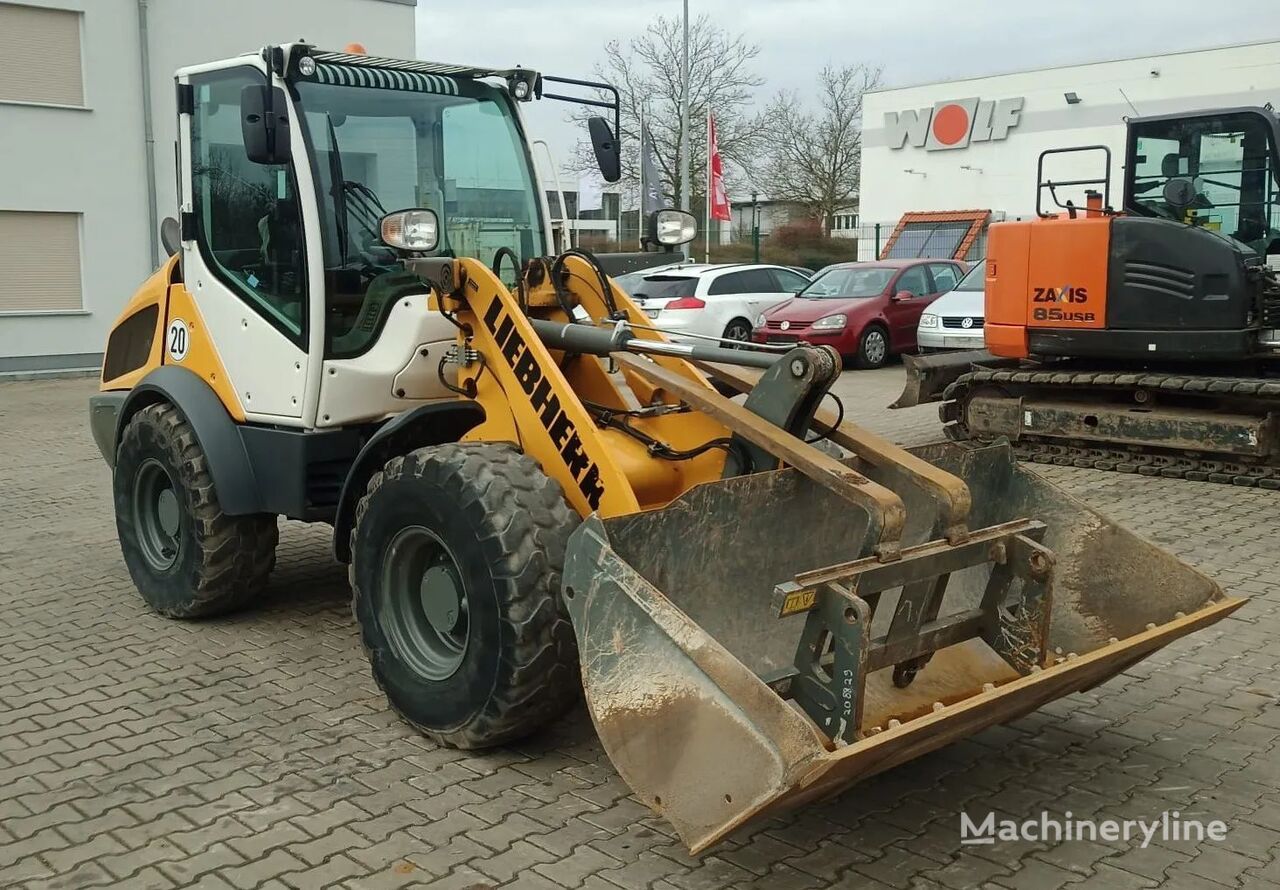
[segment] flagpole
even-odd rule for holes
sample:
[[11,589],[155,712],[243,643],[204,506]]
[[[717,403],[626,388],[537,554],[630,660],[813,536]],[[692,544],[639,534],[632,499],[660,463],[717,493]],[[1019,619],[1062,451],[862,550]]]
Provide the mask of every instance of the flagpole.
[[689,31],[689,0],[683,0],[683,39],[681,73],[680,118],[679,147],[679,181],[677,189],[680,209],[688,213],[691,209],[689,143],[689,96],[690,92]]
[[710,263],[709,257],[712,197],[712,116],[710,108],[708,108],[707,119],[707,129],[706,140],[707,144],[706,157],[706,172],[705,207],[706,227],[704,231],[704,262]]

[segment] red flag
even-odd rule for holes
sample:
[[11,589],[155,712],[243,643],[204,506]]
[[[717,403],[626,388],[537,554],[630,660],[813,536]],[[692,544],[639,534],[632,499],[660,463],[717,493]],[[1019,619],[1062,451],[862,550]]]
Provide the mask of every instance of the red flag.
[[731,221],[731,209],[724,183],[723,172],[723,163],[719,152],[714,117],[709,114],[709,134],[708,138],[709,160],[709,177],[710,215],[712,219],[724,221]]

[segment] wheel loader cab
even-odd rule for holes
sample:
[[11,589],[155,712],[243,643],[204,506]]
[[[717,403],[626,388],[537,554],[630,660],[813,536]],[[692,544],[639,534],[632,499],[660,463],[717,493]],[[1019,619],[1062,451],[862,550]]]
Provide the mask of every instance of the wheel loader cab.
[[[189,111],[182,115],[183,202],[190,220],[183,248],[185,281],[200,295],[196,301],[235,386],[235,397],[249,419],[323,430],[376,420],[426,402],[454,397],[435,372],[438,361],[454,340],[454,327],[427,307],[423,284],[403,268],[400,255],[383,243],[379,224],[390,212],[417,207],[432,208],[439,220],[436,254],[477,257],[488,262],[503,247],[524,258],[548,252],[545,219],[514,101],[504,87],[473,78],[383,69],[354,58],[343,61],[315,53],[300,68],[297,59],[269,79],[263,59],[251,58],[179,74],[179,91],[189,97]],[[249,157],[241,138],[246,119],[243,96],[279,86],[276,113],[290,132],[289,153],[265,163]]]
[[[213,394],[222,411],[189,421],[234,432],[233,458],[212,463],[215,476],[239,461],[251,475],[242,509],[332,521],[347,471],[370,439],[394,417],[414,416],[432,419],[437,435],[457,436],[478,421],[450,389],[454,371],[441,362],[456,340],[456,328],[428,305],[428,288],[403,265],[406,256],[474,257],[487,264],[506,251],[520,261],[552,252],[544,196],[532,165],[518,104],[540,96],[542,75],[522,68],[502,71],[325,52],[298,44],[179,70],[176,79],[179,224],[170,227],[175,256],[125,305],[106,349],[101,393],[93,410],[95,436],[110,463],[129,415],[150,400],[177,400],[168,383],[188,372]],[[428,249],[396,250],[386,244],[380,227],[385,217],[408,208],[427,208],[434,214],[437,242]],[[225,479],[219,487],[229,494],[237,485]]]
[[[985,340],[991,354],[1008,358],[1075,356],[1144,360],[1169,355],[1192,361],[1243,361],[1259,353],[1258,333],[1276,314],[1259,271],[1267,254],[1280,252],[1278,121],[1268,109],[1239,109],[1134,119],[1128,123],[1123,212],[1118,213],[1109,206],[1110,152],[1103,146],[1050,150],[1041,154],[1036,219],[992,224],[988,240]],[[1106,159],[1103,176],[1055,181],[1044,176],[1046,160],[1056,156],[1091,154]],[[1084,202],[1066,199],[1072,189],[1093,188]],[[1046,191],[1062,213],[1046,213],[1041,203]]]

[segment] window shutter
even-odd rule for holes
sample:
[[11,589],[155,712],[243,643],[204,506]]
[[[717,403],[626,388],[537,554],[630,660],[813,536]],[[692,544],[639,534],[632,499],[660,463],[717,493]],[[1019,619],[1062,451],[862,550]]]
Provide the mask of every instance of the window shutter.
[[82,310],[79,213],[65,213],[0,211],[0,312]]
[[84,106],[80,37],[80,12],[0,3],[0,100]]

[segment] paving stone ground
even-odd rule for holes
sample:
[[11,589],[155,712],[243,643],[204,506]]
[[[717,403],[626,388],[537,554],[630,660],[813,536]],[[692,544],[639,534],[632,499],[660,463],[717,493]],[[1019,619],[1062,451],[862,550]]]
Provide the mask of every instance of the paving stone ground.
[[[85,405],[93,380],[0,383],[0,888],[16,887],[512,888],[956,888],[1199,888],[1280,886],[1280,646],[1279,493],[1061,468],[1036,470],[1251,599],[1235,617],[1171,646],[1104,686],[957,743],[801,812],[752,824],[701,857],[687,856],[668,826],[634,800],[605,757],[583,710],[523,744],[479,754],[439,749],[389,715],[370,677],[348,609],[346,574],[329,556],[327,527],[283,524],[278,569],[262,603],[237,617],[190,623],[167,621],[148,611],[132,587],[116,546],[108,474],[87,433]],[[1077,818],[1150,819],[1167,810],[1229,824],[1223,843],[1018,842],[960,846],[960,811],[1021,820],[1070,810]],[[851,416],[908,443],[938,438],[933,408],[887,412],[903,373],[897,368],[847,374],[840,386]]]

